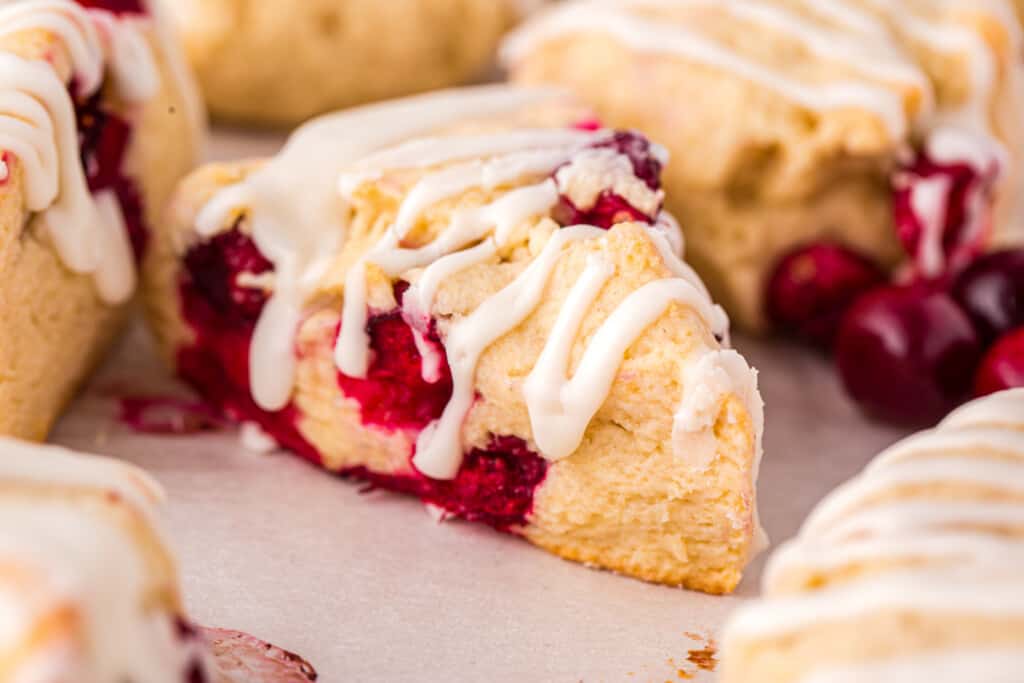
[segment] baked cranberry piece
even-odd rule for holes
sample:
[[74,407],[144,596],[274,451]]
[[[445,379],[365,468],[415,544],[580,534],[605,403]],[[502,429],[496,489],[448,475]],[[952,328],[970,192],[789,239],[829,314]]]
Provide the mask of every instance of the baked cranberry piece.
[[105,10],[119,15],[126,14],[147,15],[148,11],[146,8],[146,3],[141,0],[74,0],[80,5],[89,9],[96,9]]
[[939,419],[969,395],[972,379],[981,357],[982,349],[979,337],[967,315],[947,293],[919,283],[913,286],[889,286],[877,289],[861,298],[845,316],[837,339],[836,352],[838,366],[848,393],[869,413],[887,421],[910,424],[927,424]]
[[894,217],[898,236],[914,263],[918,274],[930,278],[938,277],[965,264],[982,251],[990,229],[991,189],[997,175],[997,168],[982,171],[967,163],[939,163],[920,151],[910,164],[896,174],[894,182]]
[[613,193],[606,191],[601,194],[594,206],[587,210],[580,210],[568,198],[563,196],[552,212],[553,219],[563,227],[575,225],[588,225],[601,228],[608,229],[619,223],[634,222],[653,223],[652,218],[634,207],[621,197]]
[[[421,430],[441,415],[452,394],[452,380],[444,349],[432,325],[426,332],[424,340],[439,360],[436,377],[424,378],[423,358],[415,340],[413,329],[400,313],[400,309],[390,313],[372,316],[367,324],[372,355],[372,359],[365,379],[353,378],[338,372],[338,382],[343,394],[359,402],[361,409],[361,419],[364,424],[391,430]],[[406,287],[398,287],[399,300]]]
[[455,479],[448,481],[433,480],[420,475],[398,477],[378,474],[363,468],[348,471],[344,475],[366,480],[373,487],[417,496],[426,503],[437,507],[449,515],[470,521],[484,523],[498,530],[510,532],[526,524],[533,507],[535,492],[546,477],[549,462],[529,448],[523,440],[510,436],[495,436],[485,449],[475,449],[466,454],[461,468]]
[[644,181],[650,189],[657,190],[661,188],[661,174],[663,170],[663,164],[656,156],[649,140],[641,134],[631,131],[616,131],[610,140],[595,145],[596,148],[604,148],[613,149],[630,159],[637,177]]
[[[113,192],[118,200],[137,262],[141,261],[149,240],[149,231],[146,225],[141,196],[135,181],[124,174],[124,165],[133,134],[133,129],[127,121],[110,113],[102,105],[101,92],[87,98],[76,100],[75,105],[81,159],[90,191],[94,194],[105,191]],[[76,89],[72,83],[72,93]]]
[[1024,248],[993,253],[981,257],[969,266],[956,280],[952,289],[954,297],[969,314],[986,341],[992,341],[1016,327],[1024,326]]
[[766,292],[766,307],[770,320],[780,328],[824,349],[831,349],[844,314],[859,296],[884,282],[886,277],[882,269],[863,255],[838,244],[822,243],[799,248],[782,259],[770,279]]
[[195,337],[193,343],[179,350],[176,360],[179,374],[196,388],[208,401],[234,420],[255,422],[281,445],[319,465],[320,454],[297,430],[298,411],[292,405],[273,413],[260,409],[252,399],[249,375],[249,352],[252,335],[266,296],[261,290],[242,286],[239,277],[243,272],[255,275],[272,271],[272,266],[248,236],[234,229],[195,246],[185,255],[183,272],[179,286],[183,317],[192,329]]
[[1002,337],[989,351],[983,360],[975,379],[975,393],[979,396],[985,395],[1012,388],[1024,387],[1024,326]]

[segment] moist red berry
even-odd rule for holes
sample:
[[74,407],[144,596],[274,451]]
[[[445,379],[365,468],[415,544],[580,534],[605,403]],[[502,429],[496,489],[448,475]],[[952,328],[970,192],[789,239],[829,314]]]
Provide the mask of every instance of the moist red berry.
[[554,220],[564,227],[576,225],[587,225],[610,230],[615,224],[631,222],[653,223],[654,219],[640,211],[631,205],[622,197],[606,191],[600,195],[594,206],[587,210],[580,210],[566,197],[562,197],[552,213]]
[[414,339],[413,331],[399,311],[371,317],[367,327],[371,342],[372,360],[365,379],[353,378],[338,372],[339,386],[345,395],[358,401],[361,408],[361,419],[364,424],[392,430],[421,430],[440,416],[452,395],[452,379],[443,348],[435,332],[429,330],[425,340],[441,358],[440,376],[430,383],[424,379],[422,367],[423,359]]
[[923,285],[880,288],[862,297],[845,316],[837,340],[836,349],[837,361],[846,390],[868,413],[887,421],[910,424],[930,423],[940,418],[969,395],[973,375],[980,360],[982,349],[978,335],[967,315],[947,293]]
[[993,253],[980,257],[958,277],[953,286],[953,295],[970,316],[986,341],[991,341],[1014,328],[1024,325],[1024,248]]
[[988,235],[991,186],[996,176],[995,171],[984,173],[966,163],[938,163],[922,152],[895,177],[894,198],[894,217],[898,235],[906,250],[913,260],[918,273],[929,278],[939,277],[951,269],[968,262],[981,251]]
[[259,251],[254,242],[237,228],[220,234],[192,248],[185,257],[185,265],[191,285],[205,300],[221,318],[222,324],[246,327],[253,325],[258,318],[266,299],[266,293],[261,289],[243,286],[239,279],[243,274],[258,275],[272,270],[273,266]]
[[192,343],[178,350],[176,366],[181,377],[194,386],[209,403],[234,420],[255,422],[281,445],[316,463],[320,463],[319,453],[302,435],[296,426],[300,416],[294,405],[273,413],[260,409],[252,399],[249,375],[249,351],[254,327],[266,298],[262,291],[239,287],[238,274],[245,272],[257,274],[270,271],[272,267],[249,237],[236,229],[221,234],[206,242],[194,246],[186,255],[179,288],[183,316],[195,335]]
[[433,480],[419,475],[398,477],[378,474],[362,468],[347,471],[346,475],[367,481],[373,487],[414,495],[456,517],[470,521],[483,523],[501,531],[513,531],[526,524],[533,507],[535,492],[546,477],[548,464],[544,458],[531,450],[523,440],[510,436],[493,437],[486,449],[474,449],[466,454],[461,468],[455,479],[448,481]]
[[[132,126],[125,120],[109,112],[103,107],[101,91],[89,97],[75,101],[75,106],[81,159],[90,191],[95,194],[105,191],[113,192],[120,204],[136,261],[141,261],[148,243],[150,233],[146,225],[141,195],[135,181],[124,173],[126,159],[133,135]],[[75,93],[75,84],[70,89]]]
[[983,360],[975,379],[975,394],[981,396],[1012,388],[1024,387],[1024,326],[1002,337],[988,352]]
[[782,259],[770,279],[766,292],[766,306],[769,317],[777,326],[823,348],[831,348],[844,313],[861,294],[885,282],[885,274],[882,269],[865,257],[852,250],[837,244],[822,243],[797,249]]
[[143,15],[147,14],[146,3],[141,0],[74,0],[80,5],[86,8],[105,10],[119,15],[124,14],[132,14]]

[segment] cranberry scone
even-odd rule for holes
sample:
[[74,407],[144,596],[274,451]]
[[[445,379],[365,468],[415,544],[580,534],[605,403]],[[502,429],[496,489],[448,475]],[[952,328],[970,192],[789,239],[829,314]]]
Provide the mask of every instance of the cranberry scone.
[[168,5],[177,18],[208,106],[217,118],[253,124],[289,126],[334,109],[455,85],[483,76],[492,63],[501,37],[535,2],[518,0],[304,0],[176,0]]
[[0,680],[4,683],[297,683],[315,680],[315,671],[298,657],[232,632],[199,629],[185,619],[174,560],[156,525],[157,509],[164,496],[160,487],[142,471],[116,461],[0,438]]
[[646,579],[718,593],[733,590],[758,538],[755,492],[763,420],[755,373],[728,344],[728,319],[683,259],[680,229],[661,208],[660,172],[664,152],[636,133],[592,128],[578,108],[558,92],[494,86],[436,93],[344,112],[308,123],[272,161],[211,166],[187,178],[174,200],[146,277],[148,305],[156,335],[176,371],[231,416],[257,425],[277,441],[329,470],[421,498],[442,516],[465,518],[515,533],[563,557]]
[[906,251],[914,270],[933,278],[992,245],[1021,240],[1020,190],[1024,109],[1020,27],[1009,0],[903,0],[573,0],[542,13],[512,35],[504,45],[503,59],[517,82],[563,84],[582,96],[611,125],[638,128],[669,148],[673,158],[665,173],[669,207],[687,230],[690,260],[737,323],[755,331],[767,328],[765,289],[776,267],[790,254],[820,244],[839,245],[890,269],[900,265]]
[[764,582],[765,598],[739,610],[725,630],[723,683],[959,682],[963,681],[1020,682],[1024,664],[1024,516],[1024,390],[1011,390],[976,401],[951,414],[938,428],[915,435],[884,452],[863,474],[825,499],[811,516],[796,539],[779,550],[768,565]]
[[5,289],[0,299],[0,433],[34,439],[45,437],[55,417],[116,332],[136,283],[136,265],[146,252],[150,228],[175,185],[197,160],[196,143],[201,128],[199,109],[192,94],[190,78],[157,5],[135,1],[91,0],[27,0],[0,4],[0,265]]

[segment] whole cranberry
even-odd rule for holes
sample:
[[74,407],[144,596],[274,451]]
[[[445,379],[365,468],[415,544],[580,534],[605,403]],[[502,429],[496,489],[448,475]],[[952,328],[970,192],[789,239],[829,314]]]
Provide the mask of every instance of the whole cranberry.
[[145,15],[147,11],[143,0],[76,0],[77,3],[85,8],[105,10],[117,14],[134,14]]
[[837,244],[823,243],[800,248],[783,257],[768,283],[766,307],[769,317],[775,325],[823,348],[832,346],[843,315],[849,307],[861,294],[885,282],[885,274],[880,267],[855,251]]
[[1012,388],[1024,387],[1024,327],[1020,327],[1001,338],[989,351],[982,362],[975,379],[975,393],[979,396],[985,395]]
[[997,252],[983,256],[974,262],[958,277],[953,286],[953,296],[970,316],[985,340],[990,342],[1014,328],[1024,325],[1024,248]]
[[918,425],[932,423],[943,416],[969,395],[974,374],[982,354],[981,342],[968,316],[947,293],[919,283],[911,286],[888,286],[874,291],[861,298],[845,316],[837,339],[836,350],[837,363],[847,392],[867,413],[889,422]]

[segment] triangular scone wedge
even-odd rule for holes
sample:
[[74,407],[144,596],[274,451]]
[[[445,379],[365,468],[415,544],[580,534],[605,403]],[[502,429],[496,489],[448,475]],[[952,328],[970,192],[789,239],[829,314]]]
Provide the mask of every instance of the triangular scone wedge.
[[1020,228],[1024,102],[1021,29],[1009,0],[828,0],[576,0],[556,4],[511,35],[503,53],[514,80],[526,84],[554,84],[570,88],[597,110],[607,125],[639,128],[667,146],[673,157],[665,176],[668,206],[687,229],[691,261],[739,325],[760,330],[766,328],[765,288],[779,260],[795,249],[821,242],[838,242],[890,267],[905,258],[894,228],[898,226],[917,266],[931,277],[981,249],[1024,239]]
[[156,5],[138,3],[144,14],[124,10],[118,15],[64,1],[30,0],[0,5],[0,271],[4,287],[0,299],[0,434],[43,439],[61,410],[119,328],[136,283],[136,264],[146,251],[148,232],[177,182],[197,162],[201,117],[190,77]]
[[728,321],[682,258],[680,229],[661,209],[661,150],[636,133],[598,129],[558,93],[497,87],[446,92],[343,113],[311,123],[297,133],[279,157],[264,163],[217,166],[201,170],[184,183],[175,199],[147,276],[150,319],[175,370],[227,413],[328,469],[420,497],[442,516],[462,517],[513,532],[564,557],[649,580],[719,593],[734,589],[759,537],[754,493],[763,420],[755,373],[728,344]]
[[741,609],[726,628],[723,656],[723,683],[829,682],[978,681],[1018,681],[1024,664],[1024,578],[1020,570],[1024,555],[1024,390],[1013,390],[975,401],[950,415],[939,427],[908,438],[882,453],[862,474],[827,497],[810,516],[797,538],[779,549],[766,567],[764,598]]

